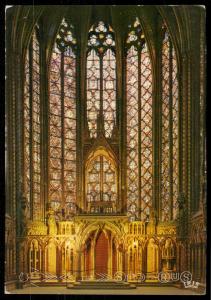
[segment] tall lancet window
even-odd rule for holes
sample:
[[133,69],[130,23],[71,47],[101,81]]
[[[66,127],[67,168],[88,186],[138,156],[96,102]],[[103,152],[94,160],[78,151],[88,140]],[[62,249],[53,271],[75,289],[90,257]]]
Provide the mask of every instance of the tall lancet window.
[[29,45],[26,51],[25,64],[24,93],[24,191],[30,212],[30,218],[34,220],[40,220],[41,205],[40,184],[41,167],[40,169],[40,50],[38,38],[38,28],[36,27],[33,32],[32,36],[30,40]]
[[101,21],[92,26],[89,32],[88,46],[87,63],[86,71],[87,81],[87,116],[88,126],[91,138],[97,138],[97,130],[102,129],[106,138],[111,138],[116,120],[116,70],[115,47],[114,33],[112,28]]
[[145,220],[149,217],[150,208],[152,204],[152,175],[152,166],[153,162],[152,149],[152,70],[149,52],[147,45],[139,20],[137,19],[131,27],[126,43],[127,52],[126,65],[126,92],[127,126],[127,209],[130,216],[135,219],[140,216],[141,220]]
[[162,46],[162,126],[161,161],[161,217],[162,221],[168,221],[176,218],[178,203],[177,199],[178,195],[178,89],[177,66],[176,55],[175,50],[168,32],[164,27],[164,34]]
[[66,208],[70,203],[75,203],[76,197],[76,57],[75,53],[76,45],[76,39],[73,33],[73,27],[64,18],[59,29],[53,50],[50,64],[49,81],[49,112],[50,114],[49,123],[49,197],[52,205],[60,203],[63,208]]

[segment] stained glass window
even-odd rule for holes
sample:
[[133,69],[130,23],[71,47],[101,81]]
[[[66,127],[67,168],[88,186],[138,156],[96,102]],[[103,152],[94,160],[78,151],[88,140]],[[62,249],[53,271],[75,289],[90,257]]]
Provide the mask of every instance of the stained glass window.
[[128,211],[138,216],[139,196],[139,147],[138,143],[139,125],[139,120],[138,113],[139,109],[138,80],[138,51],[132,46],[129,50],[127,56],[127,118],[127,195]]
[[141,210],[142,218],[146,219],[149,214],[149,210],[152,204],[152,193],[153,187],[152,176],[153,172],[152,167],[153,163],[152,134],[152,78],[152,72],[150,58],[148,49],[146,43],[143,46],[141,53],[141,111],[140,138],[141,146],[140,144],[141,151],[140,155],[141,167],[141,172],[140,176],[141,184]]
[[165,221],[176,218],[177,208],[178,205],[177,200],[178,195],[177,191],[178,187],[178,90],[177,67],[176,54],[168,32],[165,30],[162,48],[162,127],[161,172],[161,204],[162,220]]
[[104,122],[105,136],[111,138],[115,120],[116,102],[116,62],[114,53],[109,49],[108,49],[105,54],[103,58],[103,106]]
[[75,54],[76,44],[76,40],[73,34],[73,27],[63,18],[56,40],[52,54],[50,66],[50,85],[49,110],[50,114],[49,123],[49,130],[50,134],[49,149],[50,156],[49,167],[49,196],[51,201],[59,201],[64,208],[67,203],[75,203],[76,193],[76,58]]
[[199,199],[205,199],[205,195],[206,173],[206,145],[205,124],[205,82],[204,78],[205,74],[205,54],[206,48],[204,45],[204,21],[205,20],[201,19],[200,28],[200,41],[201,39],[200,48],[200,166],[201,170],[200,175],[200,197],[201,198],[197,199],[196,204],[199,204]]
[[114,47],[115,46],[114,33],[112,28],[106,25],[101,21],[97,24],[92,26],[89,32],[88,46],[87,65],[87,115],[88,125],[91,138],[97,138],[97,123],[98,118],[104,126],[104,133],[106,138],[111,138],[116,118],[116,63]]
[[28,47],[26,52],[25,65],[24,105],[24,175],[24,188],[25,194],[30,210],[30,217],[35,220],[40,218],[41,207],[40,182],[41,171],[40,164],[40,54],[39,43],[37,37],[37,27],[33,33]]
[[31,203],[30,194],[30,105],[30,76],[29,55],[29,49],[27,49],[25,61],[25,74],[24,95],[24,145],[24,188],[25,194],[28,204],[29,208]]
[[97,117],[100,110],[100,60],[98,56],[95,51],[95,50],[92,49],[88,55],[87,60],[87,112],[88,124],[90,132],[90,136],[93,137],[97,137]]
[[127,208],[129,215],[134,218],[139,217],[143,220],[147,220],[152,202],[152,119],[152,76],[151,63],[149,53],[142,29],[139,20],[136,19],[128,35],[126,43],[127,47],[126,74],[127,119]]
[[178,135],[178,91],[177,64],[176,55],[174,47],[173,46],[172,53],[172,155],[173,175],[173,179],[172,177],[173,184],[172,189],[173,187],[172,203],[173,201],[172,215],[173,219],[175,219],[177,215],[178,205],[178,175],[179,177],[178,168],[178,142],[179,144]]
[[[153,145],[152,136],[153,132],[152,117],[152,69],[149,51],[139,20],[137,19],[130,28],[126,41],[126,84],[127,178],[127,211],[130,216],[147,221],[152,204],[153,178]],[[49,195],[49,201],[59,201],[64,208],[71,204],[76,202],[76,55],[77,44],[73,27],[67,20],[63,19],[57,34],[51,57],[49,72]],[[101,21],[92,26],[88,34],[88,44],[86,72],[87,120],[91,138],[97,138],[99,130],[103,129],[106,138],[111,138],[116,120],[116,72],[115,39],[113,29]],[[168,31],[164,29],[162,48],[162,72],[161,131],[161,164],[160,168],[161,198],[161,220],[166,221],[176,218],[178,203],[177,199],[178,193],[178,75],[176,53]],[[37,28],[33,34],[26,52],[25,64],[24,109],[24,189],[31,213],[31,218],[39,219],[41,210],[41,198],[40,179],[41,175],[40,160],[40,118],[41,114],[40,91],[40,55]],[[117,197],[117,175],[110,160],[101,154],[91,164],[85,184],[87,203],[96,202],[115,202]]]
[[116,202],[117,194],[117,185],[116,172],[115,168],[112,163],[109,159],[102,155],[100,155],[91,161],[91,162],[87,170],[87,190],[86,195],[88,203],[89,202]]

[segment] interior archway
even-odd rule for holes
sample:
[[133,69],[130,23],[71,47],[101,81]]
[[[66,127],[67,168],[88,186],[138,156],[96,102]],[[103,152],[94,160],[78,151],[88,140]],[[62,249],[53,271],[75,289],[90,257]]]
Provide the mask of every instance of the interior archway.
[[95,277],[97,278],[101,278],[108,274],[108,245],[109,247],[108,239],[103,231],[100,231],[97,237],[95,247]]
[[85,280],[102,279],[100,280],[115,278],[115,273],[122,269],[122,267],[119,259],[118,259],[121,255],[118,249],[115,238],[116,232],[114,228],[110,228],[107,225],[94,228],[86,235],[85,242],[83,247],[84,251],[83,262],[84,278]]

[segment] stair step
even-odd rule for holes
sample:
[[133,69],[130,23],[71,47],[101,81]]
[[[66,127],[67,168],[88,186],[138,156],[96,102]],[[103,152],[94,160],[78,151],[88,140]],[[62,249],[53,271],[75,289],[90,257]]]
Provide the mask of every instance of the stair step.
[[68,289],[76,289],[80,290],[85,289],[83,290],[89,289],[93,290],[98,289],[102,289],[106,290],[107,289],[111,290],[115,290],[117,289],[119,290],[126,289],[124,290],[128,289],[126,290],[130,289],[134,289],[137,287],[130,287],[132,286],[128,287],[116,286],[115,287],[111,286],[100,286],[102,287],[94,286],[79,286],[81,287],[77,286],[71,287],[67,286]]
[[94,280],[92,281],[80,281],[72,284],[68,284],[67,287],[67,288],[74,289],[134,289],[137,287],[134,285],[126,282],[108,281],[98,281]]
[[33,283],[40,287],[55,286],[66,286],[67,284],[67,282],[35,282]]
[[136,284],[138,286],[158,287],[158,286],[161,287],[165,287],[163,286],[167,287],[171,287],[177,285],[174,283],[168,283],[152,282],[144,282],[142,283],[133,283]]

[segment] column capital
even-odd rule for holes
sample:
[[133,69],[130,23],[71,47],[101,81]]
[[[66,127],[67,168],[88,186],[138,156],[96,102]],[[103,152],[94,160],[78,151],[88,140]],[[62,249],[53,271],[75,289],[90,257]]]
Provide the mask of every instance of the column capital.
[[84,252],[84,250],[80,249],[76,250],[76,253],[79,254],[83,254]]

